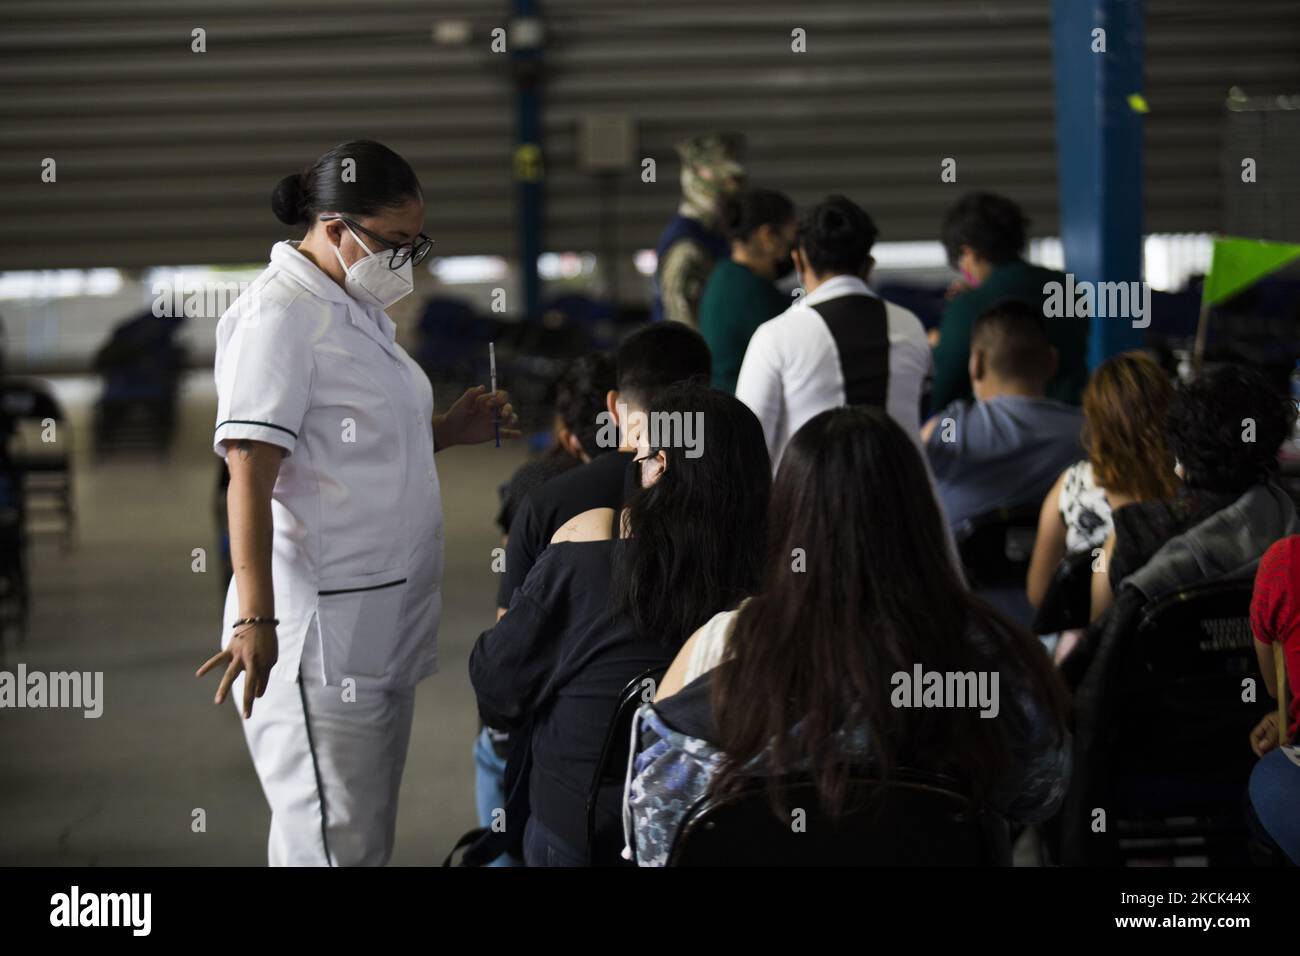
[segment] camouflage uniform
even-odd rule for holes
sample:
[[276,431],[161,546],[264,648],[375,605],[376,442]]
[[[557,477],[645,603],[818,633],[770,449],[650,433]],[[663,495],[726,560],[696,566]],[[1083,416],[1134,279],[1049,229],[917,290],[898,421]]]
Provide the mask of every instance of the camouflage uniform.
[[743,150],[743,138],[735,134],[696,136],[677,145],[680,160],[683,199],[676,216],[664,232],[657,249],[655,318],[684,322],[693,327],[697,326],[697,310],[706,282],[716,260],[729,254],[728,244],[717,230],[716,202],[727,188],[727,180],[739,180],[745,173],[739,156]]

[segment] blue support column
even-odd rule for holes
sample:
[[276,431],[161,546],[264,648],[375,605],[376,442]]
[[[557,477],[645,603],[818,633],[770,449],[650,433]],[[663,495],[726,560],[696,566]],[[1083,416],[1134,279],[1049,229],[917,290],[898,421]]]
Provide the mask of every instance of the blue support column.
[[524,320],[539,320],[541,315],[541,283],[538,271],[538,259],[542,251],[543,213],[543,182],[541,98],[543,26],[536,0],[513,0],[513,22],[511,27],[509,49],[516,86],[516,145],[513,160],[513,172],[516,183],[516,216],[519,277],[524,299]]
[[[1053,35],[1060,226],[1066,269],[1079,282],[1132,282],[1142,280],[1143,189],[1142,113],[1129,99],[1143,92],[1144,0],[1053,0]],[[1114,353],[1142,345],[1144,328],[1134,328],[1132,318],[1094,315],[1089,344],[1090,368]],[[1094,52],[1097,28],[1104,31],[1105,52]]]

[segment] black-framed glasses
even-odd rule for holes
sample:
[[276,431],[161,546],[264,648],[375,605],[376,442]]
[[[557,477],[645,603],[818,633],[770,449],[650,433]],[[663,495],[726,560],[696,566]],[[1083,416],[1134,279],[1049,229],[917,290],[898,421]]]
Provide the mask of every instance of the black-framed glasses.
[[427,256],[432,247],[434,240],[423,233],[419,234],[411,243],[395,244],[367,229],[349,218],[337,215],[320,216],[320,221],[342,221],[346,225],[359,231],[390,251],[389,268],[393,270],[401,268],[409,259],[416,266]]

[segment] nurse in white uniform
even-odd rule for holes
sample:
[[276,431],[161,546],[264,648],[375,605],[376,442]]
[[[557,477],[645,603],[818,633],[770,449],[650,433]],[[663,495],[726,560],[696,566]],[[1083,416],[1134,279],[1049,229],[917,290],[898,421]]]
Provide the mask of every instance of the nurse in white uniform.
[[410,734],[415,684],[437,670],[436,636],[442,604],[443,528],[435,450],[492,439],[495,416],[504,436],[517,437],[516,419],[504,393],[471,388],[442,416],[434,415],[430,381],[394,338],[395,326],[384,310],[412,290],[412,270],[429,252],[421,190],[411,166],[378,142],[360,141],[333,148],[302,173],[280,181],[271,206],[283,223],[308,226],[303,240],[274,245],[269,266],[219,321],[215,368],[219,407],[213,446],[229,467],[228,515],[234,575],[225,604],[222,649],[197,672],[224,671],[215,702],[233,692],[253,760],[272,812],[269,849],[270,865],[383,865],[391,857],[399,790]]

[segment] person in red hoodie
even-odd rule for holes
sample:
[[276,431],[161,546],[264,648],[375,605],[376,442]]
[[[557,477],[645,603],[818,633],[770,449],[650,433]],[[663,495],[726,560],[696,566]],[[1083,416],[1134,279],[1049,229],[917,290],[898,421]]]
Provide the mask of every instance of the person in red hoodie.
[[1282,645],[1287,685],[1293,689],[1287,712],[1287,728],[1280,727],[1277,711],[1271,712],[1251,731],[1251,749],[1261,758],[1252,773],[1249,786],[1250,803],[1257,821],[1270,839],[1294,864],[1300,863],[1300,781],[1300,751],[1290,745],[1300,728],[1300,703],[1293,691],[1300,682],[1300,535],[1292,535],[1275,542],[1264,555],[1257,570],[1251,608],[1251,624],[1265,687],[1275,699],[1280,692],[1274,661],[1274,645]]

